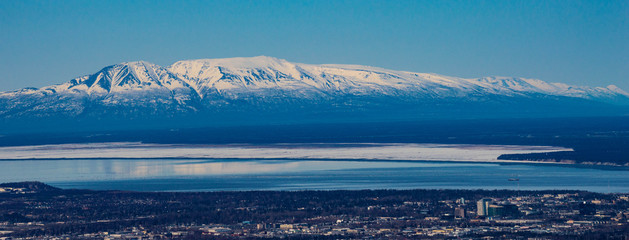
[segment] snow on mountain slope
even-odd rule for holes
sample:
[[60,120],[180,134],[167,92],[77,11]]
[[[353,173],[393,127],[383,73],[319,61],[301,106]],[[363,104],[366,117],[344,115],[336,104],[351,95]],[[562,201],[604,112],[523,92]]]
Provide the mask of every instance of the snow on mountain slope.
[[125,107],[134,106],[150,108],[161,106],[182,110],[193,108],[187,104],[199,97],[185,80],[180,79],[160,66],[145,62],[127,62],[106,67],[94,74],[77,78],[65,83],[37,89],[29,88],[0,94],[0,103],[5,106],[0,108],[0,114],[9,112],[13,112],[18,115],[39,114],[44,116],[53,113],[61,113],[67,115],[77,115],[82,113],[87,106],[100,105],[100,106]]
[[191,94],[193,90],[185,80],[178,78],[163,68],[154,64],[140,61],[141,62],[128,62],[106,67],[94,74],[77,78],[63,84],[46,87],[34,91],[28,92],[34,94],[47,92],[61,94],[74,94],[92,96],[104,96],[113,97],[117,95],[123,95],[127,94],[132,95],[144,93],[177,96],[181,97]]
[[303,81],[302,76],[303,72],[294,64],[283,60],[267,57],[255,57],[249,58],[209,59],[197,60],[179,61],[168,67],[168,70],[172,72],[182,79],[187,79],[200,95],[204,97],[212,93],[227,94],[231,92],[235,94],[244,93],[254,93],[263,90],[277,90],[286,91],[313,90],[312,85],[317,83],[310,81]]
[[486,77],[477,79],[479,82],[488,83],[496,89],[506,89],[512,91],[521,92],[538,93],[561,96],[573,97],[590,99],[602,97],[629,96],[628,94],[617,87],[613,85],[606,87],[595,87],[573,86],[561,83],[549,83],[539,80],[533,79],[506,77]]
[[439,98],[448,97],[463,97],[471,95],[503,95],[510,96],[537,93],[560,96],[587,98],[625,96],[629,95],[616,88],[596,88],[572,86],[556,83],[549,83],[539,80],[533,79],[498,77],[488,77],[476,79],[469,79],[430,74],[389,70],[380,68],[354,65],[314,65],[288,62],[284,60],[262,56],[250,58],[209,59],[179,61],[166,68],[181,78],[190,80],[199,93],[203,95],[214,90],[218,92],[252,92],[273,89],[277,89],[314,94],[340,94],[369,95],[378,94],[396,96],[402,96],[409,95],[417,97]]
[[149,95],[167,97],[175,99],[180,103],[190,98],[190,95],[194,95],[194,89],[190,87],[186,80],[180,79],[160,66],[145,62],[128,62],[107,67],[95,74],[75,79],[65,84],[55,86],[58,92],[64,92],[81,93],[93,96],[105,96],[106,100],[115,103],[116,98],[127,97],[140,94],[145,96]]
[[484,90],[475,81],[468,79],[446,77],[437,75],[402,72],[371,67],[347,65],[313,65],[288,62],[284,60],[268,57],[214,59],[191,60],[176,62],[167,69],[183,79],[189,79],[203,96],[214,90],[218,92],[233,92],[240,93],[270,90],[290,91],[308,96],[317,95],[342,95],[346,94],[357,95],[381,95],[402,96],[407,95],[433,97],[463,96],[468,93]]
[[161,112],[196,111],[201,107],[210,108],[225,107],[235,100],[266,105],[276,105],[292,101],[323,102],[354,97],[372,98],[425,99],[437,100],[446,98],[472,102],[479,98],[506,97],[535,98],[541,96],[565,97],[598,101],[629,104],[629,94],[615,86],[601,87],[588,87],[572,86],[560,83],[548,83],[541,80],[509,77],[488,77],[472,79],[452,77],[435,74],[398,71],[366,66],[329,64],[319,65],[296,63],[270,57],[261,56],[249,58],[206,59],[179,61],[166,68],[146,62],[128,62],[106,67],[94,74],[77,78],[68,82],[38,89],[30,88],[15,91],[0,93],[0,117],[39,114],[49,112],[76,115],[97,105],[109,109],[122,106],[126,109],[146,108],[157,114]]

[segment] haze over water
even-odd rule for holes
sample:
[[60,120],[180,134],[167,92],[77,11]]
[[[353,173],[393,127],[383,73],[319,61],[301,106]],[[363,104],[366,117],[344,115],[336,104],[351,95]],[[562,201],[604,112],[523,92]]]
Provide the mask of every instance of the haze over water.
[[535,190],[565,189],[601,192],[629,192],[629,175],[626,170],[613,170],[540,164],[451,163],[441,162],[421,162],[335,161],[291,160],[209,160],[167,159],[51,160],[5,161],[0,169],[0,182],[33,181],[40,181],[62,188],[72,188],[106,190],[165,191],[214,191],[237,190],[307,190],[360,189],[492,189]]

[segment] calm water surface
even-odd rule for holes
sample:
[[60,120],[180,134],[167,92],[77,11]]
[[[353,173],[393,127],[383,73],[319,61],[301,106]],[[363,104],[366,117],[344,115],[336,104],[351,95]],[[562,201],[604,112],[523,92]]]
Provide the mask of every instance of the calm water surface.
[[[62,188],[135,190],[148,191],[211,191],[234,190],[291,190],[314,189],[408,189],[419,188],[442,189],[514,189],[529,190],[552,189],[568,189],[604,192],[629,192],[629,171],[532,164],[453,163],[437,162],[376,162],[342,161],[280,160],[198,160],[180,159],[90,160],[58,160],[4,161],[0,162],[0,182],[31,181],[40,181]],[[511,178],[518,178],[520,181],[507,181]]]

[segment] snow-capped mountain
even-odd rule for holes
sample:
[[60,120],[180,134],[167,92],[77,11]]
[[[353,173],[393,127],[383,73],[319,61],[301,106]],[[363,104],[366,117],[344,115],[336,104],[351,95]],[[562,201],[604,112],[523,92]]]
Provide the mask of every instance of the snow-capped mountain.
[[557,83],[547,83],[540,80],[533,79],[498,77],[490,77],[475,79],[470,79],[451,77],[434,74],[418,73],[390,70],[372,67],[352,65],[317,65],[293,63],[280,59],[262,56],[250,58],[212,59],[192,60],[176,62],[167,69],[182,79],[186,79],[202,98],[205,94],[220,93],[228,95],[241,93],[270,92],[278,91],[287,92],[300,96],[333,95],[373,95],[406,96],[434,98],[457,97],[463,97],[471,95],[504,95],[508,96],[525,95],[532,93],[539,93],[551,95],[585,98],[589,99],[603,97],[629,96],[629,94],[612,85],[605,88],[580,87]]
[[61,116],[72,119],[87,118],[113,118],[176,117],[188,114],[200,114],[209,121],[229,113],[268,112],[279,111],[289,115],[296,111],[321,113],[370,112],[373,108],[386,109],[399,108],[398,113],[411,106],[414,116],[427,109],[449,108],[471,104],[481,109],[490,106],[502,105],[504,109],[519,109],[516,111],[528,111],[543,103],[579,108],[580,104],[612,106],[622,109],[629,105],[629,94],[615,86],[599,87],[572,86],[560,83],[550,83],[535,79],[505,77],[461,78],[425,73],[417,73],[354,65],[319,65],[295,63],[271,57],[260,56],[249,58],[208,59],[179,61],[167,67],[163,67],[145,62],[128,62],[106,67],[94,74],[77,78],[65,83],[36,89],[30,88],[0,93],[0,119],[44,119]]

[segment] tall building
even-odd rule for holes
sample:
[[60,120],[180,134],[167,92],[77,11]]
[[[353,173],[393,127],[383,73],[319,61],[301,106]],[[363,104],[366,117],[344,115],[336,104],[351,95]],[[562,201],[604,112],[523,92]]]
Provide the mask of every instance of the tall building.
[[477,215],[480,216],[487,216],[488,214],[489,204],[491,203],[491,199],[488,199],[484,198],[477,201]]

